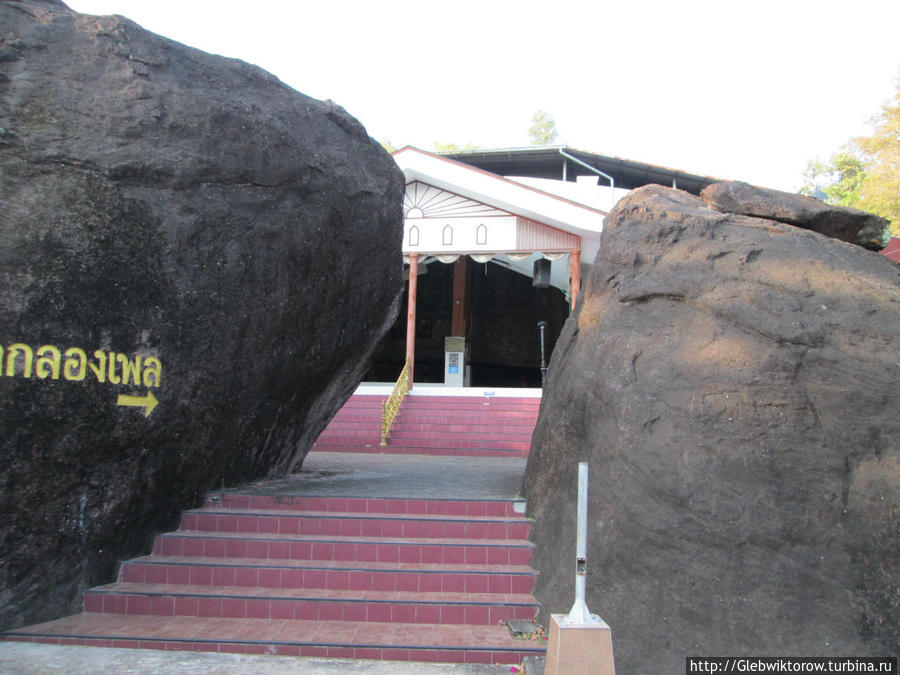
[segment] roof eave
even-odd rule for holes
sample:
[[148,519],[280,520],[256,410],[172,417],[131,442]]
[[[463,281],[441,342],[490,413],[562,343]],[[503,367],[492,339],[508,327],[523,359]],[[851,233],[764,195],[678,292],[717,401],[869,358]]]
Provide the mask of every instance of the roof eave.
[[602,211],[509,179],[455,160],[408,146],[392,154],[409,182],[417,180],[476,200],[497,208],[538,221],[581,236],[599,236],[606,213]]

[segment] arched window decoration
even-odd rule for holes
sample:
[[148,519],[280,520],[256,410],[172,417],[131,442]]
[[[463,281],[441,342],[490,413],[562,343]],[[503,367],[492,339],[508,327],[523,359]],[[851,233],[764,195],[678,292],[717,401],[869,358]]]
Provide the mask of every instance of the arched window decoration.
[[487,227],[483,224],[479,224],[476,230],[476,245],[487,245]]
[[442,245],[453,245],[453,228],[449,225],[445,225],[442,231]]
[[408,246],[419,246],[419,228],[414,225],[410,227],[408,235]]

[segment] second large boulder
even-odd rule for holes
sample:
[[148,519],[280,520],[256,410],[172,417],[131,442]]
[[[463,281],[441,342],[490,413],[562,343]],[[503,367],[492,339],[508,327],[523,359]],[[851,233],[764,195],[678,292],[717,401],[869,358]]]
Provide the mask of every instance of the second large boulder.
[[578,308],[563,330],[553,356],[524,481],[537,549],[533,563],[541,572],[534,592],[546,612],[568,612],[573,602],[577,462],[590,462],[588,607],[611,624],[617,671],[632,673],[683,672],[686,655],[889,655],[897,652],[900,610],[900,444],[900,268],[880,255],[822,235],[769,220],[719,212],[687,193],[650,185],[630,193],[607,219],[599,252]]

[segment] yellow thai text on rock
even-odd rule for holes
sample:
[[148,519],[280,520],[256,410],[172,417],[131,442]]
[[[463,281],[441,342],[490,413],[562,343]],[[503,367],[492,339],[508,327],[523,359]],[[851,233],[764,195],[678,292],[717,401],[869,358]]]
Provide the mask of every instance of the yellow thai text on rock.
[[35,349],[24,343],[14,343],[5,348],[0,345],[0,376],[59,380],[80,381],[91,375],[100,383],[144,386],[156,388],[160,387],[162,366],[160,359],[153,356],[135,355],[130,357],[126,354],[100,350],[94,351],[90,360],[86,351],[77,347],[71,347],[64,350],[52,345],[43,345]]

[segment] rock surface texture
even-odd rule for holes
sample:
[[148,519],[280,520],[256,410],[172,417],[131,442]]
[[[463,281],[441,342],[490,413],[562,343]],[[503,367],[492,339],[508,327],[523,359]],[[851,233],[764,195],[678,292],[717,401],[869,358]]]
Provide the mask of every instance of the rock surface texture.
[[888,243],[890,220],[856,209],[826,204],[812,197],[758,187],[738,181],[714,183],[702,191],[701,198],[710,208],[724,212],[770,219],[804,228],[876,251],[881,250]]
[[900,269],[883,256],[822,235],[771,221],[715,211],[688,193],[650,185],[622,199],[607,220],[600,249],[580,303],[563,330],[554,353],[524,481],[537,549],[532,565],[541,572],[535,592],[546,613],[568,612],[573,603],[577,461],[590,462],[588,607],[611,625],[617,670],[626,673],[683,673],[685,655],[894,655],[900,630],[900,536]]
[[300,463],[317,436],[363,376],[373,347],[392,322],[402,284],[400,260],[403,176],[388,156],[341,107],[302,96],[256,66],[199,52],[147,32],[125,18],[82,16],[55,2],[4,1],[0,7],[0,477],[0,627],[16,626],[77,610],[80,589],[113,579],[118,560],[148,547],[154,532],[174,526],[176,515],[214,485],[284,474]]

